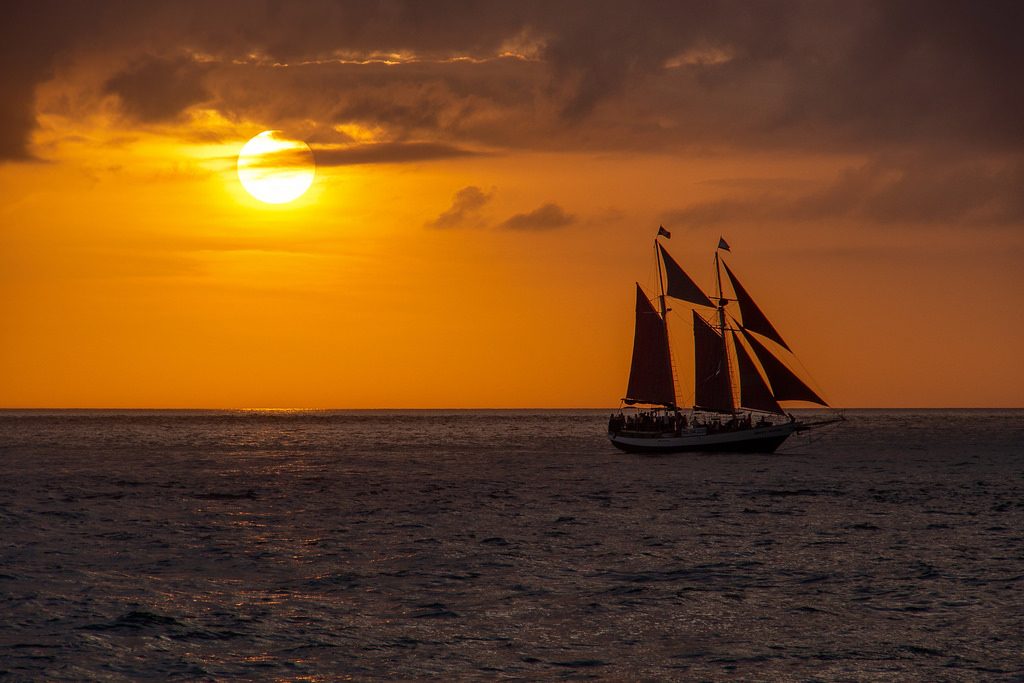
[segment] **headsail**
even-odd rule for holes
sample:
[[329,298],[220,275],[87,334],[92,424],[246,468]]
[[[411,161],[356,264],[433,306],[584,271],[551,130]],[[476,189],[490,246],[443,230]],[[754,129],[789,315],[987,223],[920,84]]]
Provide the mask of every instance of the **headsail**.
[[668,296],[705,306],[712,307],[712,302],[659,243],[659,248],[665,268],[666,285],[665,292]]
[[732,413],[735,409],[733,400],[731,381],[727,363],[725,344],[721,335],[716,331],[699,315],[693,310],[693,321],[695,356],[695,407],[707,410]]
[[757,332],[775,341],[788,350],[791,350],[781,336],[740,283],[727,264],[723,264],[736,294],[742,317],[743,328]]
[[743,346],[739,337],[733,332],[733,340],[738,362],[738,367],[740,382],[740,406],[747,408],[780,414],[784,413],[768,387],[750,356]]
[[744,328],[743,336],[750,345],[761,364],[771,386],[772,393],[776,400],[801,400],[828,406],[824,400],[759,341]]
[[666,322],[654,308],[638,283],[636,289],[636,320],[632,359],[627,391],[625,399],[627,403],[646,403],[674,406],[676,401],[672,372]]

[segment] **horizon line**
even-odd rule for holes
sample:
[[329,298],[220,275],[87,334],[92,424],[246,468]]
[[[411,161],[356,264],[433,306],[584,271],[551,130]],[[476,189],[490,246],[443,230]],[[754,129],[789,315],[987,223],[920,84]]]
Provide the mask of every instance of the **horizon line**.
[[[316,412],[401,411],[537,411],[541,410],[560,411],[621,410],[621,406],[602,406],[549,407],[537,406],[479,407],[282,407],[201,407],[167,406],[127,407],[64,406],[60,407],[38,406],[0,406],[0,411],[146,411],[245,412]],[[897,406],[799,407],[789,409],[797,411],[894,410],[1024,410],[1023,406]],[[692,410],[686,407],[683,412]]]

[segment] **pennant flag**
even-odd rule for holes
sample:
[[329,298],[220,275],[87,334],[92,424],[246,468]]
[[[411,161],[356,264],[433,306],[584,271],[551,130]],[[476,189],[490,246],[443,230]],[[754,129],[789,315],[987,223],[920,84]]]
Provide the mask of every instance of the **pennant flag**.
[[671,233],[662,226],[659,226],[659,228],[657,236],[662,236],[666,238],[671,238]]
[[718,249],[720,249],[731,252],[731,250],[728,244],[724,239],[720,237],[720,240],[718,245]]

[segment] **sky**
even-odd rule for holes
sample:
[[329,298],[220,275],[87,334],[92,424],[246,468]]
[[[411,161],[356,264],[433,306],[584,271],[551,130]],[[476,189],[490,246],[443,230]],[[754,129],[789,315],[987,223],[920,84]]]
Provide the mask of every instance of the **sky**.
[[[723,257],[795,351],[799,369],[831,404],[843,407],[1024,407],[1024,87],[1023,5],[1015,2],[309,2],[16,2],[5,2],[0,48],[0,407],[398,408],[615,407],[625,390],[633,333],[634,282],[657,291],[653,239],[660,224],[672,232],[666,248],[708,292],[714,288],[713,254],[721,236],[733,247]],[[308,192],[292,202],[269,205],[248,194],[238,179],[237,156],[247,140],[269,129],[310,146],[317,170]],[[682,400],[689,396],[689,311],[680,301],[669,315]]]

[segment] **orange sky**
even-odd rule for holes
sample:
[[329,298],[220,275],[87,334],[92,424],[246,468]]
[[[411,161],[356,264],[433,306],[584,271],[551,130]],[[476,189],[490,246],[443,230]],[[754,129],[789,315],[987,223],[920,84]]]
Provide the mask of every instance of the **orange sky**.
[[[677,7],[667,19],[611,4],[597,12],[569,3],[561,14],[587,16],[585,29],[538,4],[514,11],[483,4],[467,15],[441,4],[427,20],[414,3],[377,11],[343,4],[251,5],[241,26],[231,21],[231,5],[159,4],[61,19],[43,41],[28,28],[46,7],[19,4],[6,50],[21,56],[1,94],[0,121],[10,121],[0,145],[0,407],[610,407],[624,391],[632,337],[633,280],[654,291],[652,240],[660,222],[674,233],[667,247],[700,283],[711,290],[713,249],[722,234],[733,245],[729,263],[783,334],[828,400],[838,406],[1024,406],[1024,274],[1024,181],[1019,94],[1008,94],[1021,53],[974,49],[999,42],[999,22],[979,15],[960,45],[935,40],[953,17],[929,18],[910,43],[874,13],[854,7],[848,17],[824,18],[802,5],[777,4],[775,43],[750,27],[760,18]],[[235,171],[235,156],[250,136],[278,128],[310,143],[319,166],[313,188],[294,203],[268,206],[245,194]],[[861,82],[866,53],[886,55],[889,83]],[[672,328],[686,354],[686,310],[679,304]]]

